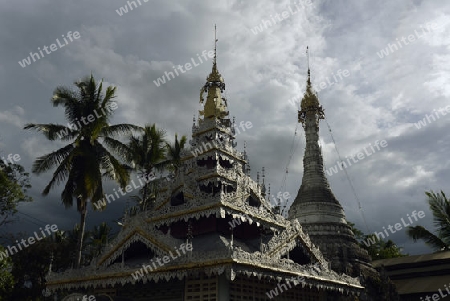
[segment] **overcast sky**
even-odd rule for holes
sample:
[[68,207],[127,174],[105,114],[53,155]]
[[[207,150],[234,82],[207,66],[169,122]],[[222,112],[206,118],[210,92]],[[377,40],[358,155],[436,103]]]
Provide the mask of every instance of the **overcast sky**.
[[[21,163],[29,172],[35,158],[61,147],[60,143],[47,141],[42,134],[23,130],[24,123],[66,123],[62,109],[50,106],[51,93],[59,85],[73,86],[72,82],[92,73],[97,78],[117,87],[118,105],[112,123],[156,124],[165,129],[171,141],[175,132],[190,137],[193,116],[199,111],[199,91],[211,69],[211,58],[200,64],[197,54],[214,49],[214,24],[217,24],[218,68],[225,80],[230,114],[237,122],[250,121],[254,126],[237,135],[238,147],[241,151],[246,140],[254,180],[257,171],[266,168],[266,182],[271,184],[271,193],[288,191],[294,198],[300,186],[303,172],[302,160],[305,143],[303,129],[299,126],[285,183],[282,187],[297,122],[297,108],[288,100],[303,96],[307,71],[306,46],[310,47],[310,64],[313,84],[317,91],[335,140],[335,145],[325,121],[320,122],[320,140],[326,169],[333,167],[339,159],[335,146],[343,159],[356,154],[377,141],[386,140],[387,146],[349,166],[347,172],[367,220],[367,230],[356,198],[344,172],[340,170],[328,178],[333,191],[345,210],[347,218],[365,232],[382,231],[384,227],[398,223],[414,211],[424,211],[426,216],[414,224],[432,228],[432,219],[424,193],[428,190],[443,190],[449,193],[450,114],[444,108],[449,105],[450,50],[450,4],[446,1],[371,1],[367,0],[259,1],[140,0],[132,10],[124,0],[75,1],[33,0],[2,1],[0,5],[0,88],[2,92],[0,104],[0,156],[19,154]],[[52,175],[48,173],[40,176],[32,175],[32,203],[20,206],[19,221],[4,231],[34,231],[43,224],[56,224],[62,229],[69,229],[80,220],[75,208],[65,210],[59,198],[61,186],[46,197],[39,195]],[[88,227],[119,218],[126,202],[125,198],[111,204],[103,213],[88,212]],[[414,243],[401,231],[388,236],[412,255],[432,251],[420,243]],[[173,66],[184,65],[193,61],[198,65],[158,87],[154,82]],[[48,53],[21,67],[32,52],[43,51],[45,45]],[[428,114],[439,118],[429,118],[420,129],[414,125]],[[68,39],[69,32],[79,32],[79,38]],[[115,184],[109,183],[106,190],[116,188]],[[128,12],[119,9],[126,5]]]

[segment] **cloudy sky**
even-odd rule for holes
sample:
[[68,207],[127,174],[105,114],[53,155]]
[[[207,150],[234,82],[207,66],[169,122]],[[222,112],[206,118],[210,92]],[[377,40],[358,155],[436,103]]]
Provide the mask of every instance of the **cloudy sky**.
[[[427,216],[415,223],[432,228],[432,221],[424,193],[428,190],[449,190],[450,116],[444,108],[449,105],[450,49],[450,5],[446,0],[425,1],[314,0],[310,1],[176,0],[140,0],[133,9],[123,0],[101,0],[93,1],[19,0],[0,3],[0,87],[2,94],[0,105],[0,156],[19,154],[21,163],[29,172],[35,158],[59,148],[62,144],[47,141],[41,134],[23,130],[24,123],[66,123],[62,108],[52,108],[50,101],[54,88],[60,85],[71,86],[74,81],[90,74],[118,87],[118,104],[113,123],[155,124],[165,129],[170,140],[175,133],[190,136],[193,116],[199,111],[199,91],[211,69],[211,59],[199,64],[198,54],[214,49],[214,24],[217,24],[218,67],[225,80],[230,113],[238,121],[250,121],[253,127],[237,135],[238,147],[241,151],[246,140],[253,176],[264,166],[271,192],[288,191],[294,198],[300,186],[303,172],[302,159],[305,144],[303,130],[297,123],[296,101],[304,94],[307,68],[305,49],[309,45],[312,79],[326,113],[326,121],[321,121],[320,136],[326,170],[336,165],[339,150],[341,158],[355,155],[377,141],[385,140],[388,145],[347,168],[348,178],[342,170],[328,177],[333,191],[345,209],[347,218],[365,232],[379,231],[404,219],[415,210],[423,210]],[[40,194],[52,173],[32,176],[32,203],[20,206],[19,221],[4,231],[34,231],[44,224],[57,224],[60,229],[69,229],[80,220],[75,208],[65,210],[59,199],[60,187],[44,198]],[[127,200],[124,198],[111,204],[103,213],[88,213],[88,227],[119,218]],[[410,255],[432,251],[420,243],[412,243],[401,231],[389,236]],[[153,82],[178,65],[184,65],[193,61],[198,65],[159,86]],[[45,45],[50,50],[41,57],[28,58],[31,52],[43,51]],[[294,151],[284,185],[283,181],[293,144]],[[79,32],[79,39],[67,37],[69,32]],[[358,199],[367,221],[367,228],[358,205]],[[415,124],[420,120],[425,124],[419,128]],[[299,130],[292,143],[297,125]],[[330,135],[328,122],[336,144]],[[107,189],[116,187],[110,182]]]

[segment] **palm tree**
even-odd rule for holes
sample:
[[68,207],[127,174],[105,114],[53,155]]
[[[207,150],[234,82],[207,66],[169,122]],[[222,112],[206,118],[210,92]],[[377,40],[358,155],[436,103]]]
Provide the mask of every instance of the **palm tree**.
[[165,133],[162,129],[157,129],[155,124],[151,125],[146,125],[141,136],[130,136],[127,154],[127,161],[131,163],[133,167],[137,172],[139,177],[143,178],[145,182],[144,186],[140,191],[143,197],[139,200],[141,204],[141,210],[145,210],[150,202],[155,196],[155,183],[152,179],[154,176],[156,171],[162,171],[166,165],[165,160],[166,153],[165,142]]
[[90,234],[90,239],[89,243],[90,247],[90,253],[89,255],[92,260],[94,258],[101,254],[103,248],[112,238],[112,234],[111,232],[112,228],[105,223],[107,222],[102,222],[99,226],[95,226],[93,230],[89,232]]
[[[147,137],[138,138],[134,137],[133,139],[141,139],[141,141],[147,141],[152,140],[154,145],[149,148],[149,153],[158,154],[157,156],[147,156],[147,160],[151,161],[156,158],[155,162],[143,162],[140,164],[150,166],[151,170],[156,169],[161,171],[166,170],[171,171],[176,175],[181,164],[181,153],[184,148],[187,141],[186,136],[182,136],[179,141],[176,133],[174,144],[172,145],[164,141],[164,132],[155,128],[149,132],[150,139]],[[136,195],[130,198],[141,206],[136,207],[132,207],[126,212],[130,216],[136,215],[138,212],[147,208],[148,204],[156,199],[156,193],[158,185],[162,180],[163,178],[151,180],[149,184],[141,190],[142,196]],[[143,154],[146,147],[134,140],[133,147],[130,143],[130,154],[136,153]],[[135,165],[135,169],[139,170],[139,174],[143,175],[150,169],[141,169],[141,167]],[[151,176],[155,172],[149,172],[147,179]],[[161,147],[161,143],[165,144],[165,151]],[[153,149],[159,150],[155,153]]]
[[409,226],[407,230],[407,235],[415,241],[419,240],[423,240],[426,244],[430,246],[435,250],[450,250],[450,203],[443,191],[437,194],[432,191],[424,193],[428,196],[427,200],[429,204],[437,234],[434,234],[422,226]]
[[[74,262],[73,259],[77,257],[76,256],[78,251],[78,242],[80,235],[80,226],[77,224],[75,224],[72,229],[73,230],[68,230],[64,232],[64,239],[68,248],[67,251],[68,249],[67,255],[72,259],[71,268],[75,267],[74,266]],[[87,235],[83,235],[82,248],[82,252],[85,252],[86,247],[87,243]]]
[[181,164],[181,153],[184,148],[187,141],[187,137],[186,136],[182,136],[179,142],[177,134],[175,134],[175,140],[173,146],[166,142],[167,156],[168,169],[174,172],[176,175]]
[[126,146],[114,138],[121,134],[128,134],[133,130],[139,130],[139,127],[128,124],[109,125],[109,121],[117,105],[113,98],[115,97],[116,87],[108,86],[104,95],[102,89],[103,81],[98,84],[92,75],[74,83],[77,88],[75,91],[65,87],[57,87],[51,100],[54,107],[62,106],[65,110],[65,116],[69,122],[68,126],[56,124],[27,124],[24,129],[34,129],[43,133],[48,140],[72,141],[69,144],[51,153],[37,158],[33,165],[33,173],[40,174],[56,167],[52,178],[43,191],[42,195],[46,196],[56,184],[66,181],[65,186],[61,194],[62,201],[66,208],[73,207],[73,199],[76,199],[77,209],[81,216],[80,225],[80,231],[78,241],[76,267],[80,266],[88,201],[96,202],[102,199],[104,195],[102,183],[102,177],[115,180],[123,189],[129,180],[129,173],[125,165],[112,155],[104,145],[121,156],[125,158]]
[[[65,231],[59,230],[49,236],[46,241],[47,246],[48,250],[47,254],[51,252],[52,256],[52,271],[59,272],[63,271],[73,266],[73,256],[74,250],[77,244],[79,230],[76,230],[75,235],[72,240],[70,236],[72,231]],[[75,225],[74,229],[79,229],[78,225]]]

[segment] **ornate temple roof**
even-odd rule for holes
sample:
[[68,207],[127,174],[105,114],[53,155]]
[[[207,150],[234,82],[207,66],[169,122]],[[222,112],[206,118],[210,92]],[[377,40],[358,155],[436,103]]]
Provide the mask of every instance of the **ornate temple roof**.
[[306,277],[304,285],[350,292],[358,291],[362,288],[357,279],[329,270],[326,263],[318,250],[311,251],[310,255],[322,264],[320,270],[312,264],[300,265],[288,259],[281,258],[288,250],[292,250],[297,244],[301,244],[305,250],[314,249],[308,237],[301,231],[301,227],[297,222],[290,225],[278,235],[270,239],[265,245],[263,252],[255,251],[251,244],[245,244],[239,241],[235,242],[221,235],[204,237],[194,237],[191,242],[193,246],[193,251],[185,256],[181,256],[160,268],[136,280],[131,275],[149,260],[145,258],[131,258],[123,264],[120,260],[123,252],[130,248],[133,243],[141,242],[156,253],[160,257],[168,255],[185,241],[173,238],[169,235],[161,235],[151,224],[146,223],[144,213],[132,218],[125,229],[118,236],[90,266],[58,273],[52,273],[47,278],[49,289],[71,289],[120,285],[128,283],[168,280],[172,278],[182,279],[191,274],[205,273],[209,275],[216,275],[224,273],[232,280],[239,274],[256,276],[260,279],[286,279],[296,276]]
[[[52,290],[124,285],[130,283],[167,280],[203,273],[210,275],[224,274],[233,281],[237,275],[256,276],[260,279],[285,280],[294,276],[306,277],[301,285],[358,294],[363,288],[358,279],[332,271],[318,248],[314,245],[297,220],[287,220],[273,209],[265,195],[264,187],[249,176],[249,168],[246,154],[236,150],[234,123],[228,117],[227,100],[222,95],[226,85],[218,70],[215,54],[212,71],[201,90],[200,103],[204,105],[197,122],[193,124],[190,148],[182,152],[182,165],[172,177],[168,177],[158,183],[158,191],[156,203],[152,209],[127,218],[122,229],[118,235],[89,266],[60,273],[51,273],[47,278],[48,288]],[[183,243],[192,244],[193,250],[184,256],[180,256],[138,279],[131,276],[152,258],[167,256]]]

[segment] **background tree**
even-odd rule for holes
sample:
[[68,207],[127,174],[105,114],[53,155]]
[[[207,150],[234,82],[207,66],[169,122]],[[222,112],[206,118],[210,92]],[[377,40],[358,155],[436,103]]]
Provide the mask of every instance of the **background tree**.
[[80,231],[78,240],[76,265],[79,267],[81,260],[86,220],[88,201],[96,202],[102,199],[104,195],[102,183],[102,177],[115,180],[123,189],[129,180],[129,173],[127,169],[107,148],[113,151],[120,156],[125,157],[126,146],[114,138],[122,134],[128,134],[132,131],[141,128],[130,124],[108,125],[110,120],[117,105],[113,100],[117,88],[109,85],[103,94],[103,83],[97,84],[92,75],[74,83],[78,90],[73,90],[62,86],[55,89],[51,102],[54,107],[62,106],[65,111],[65,117],[69,122],[69,126],[54,124],[27,124],[24,129],[34,129],[43,133],[46,138],[51,141],[58,140],[71,142],[60,149],[46,155],[37,158],[33,165],[33,173],[40,174],[56,167],[52,178],[43,191],[43,195],[47,195],[54,186],[66,180],[65,186],[61,194],[61,199],[66,208],[72,207],[75,198],[77,209],[80,214]]
[[[1,258],[0,261],[0,301],[5,301],[10,300],[14,285],[14,279],[12,273],[11,275],[12,266],[12,262],[11,258],[7,257],[9,258]],[[5,252],[5,248],[3,248],[0,244],[0,252]]]
[[[10,257],[13,263],[12,273],[14,277],[14,288],[11,300],[21,300],[28,301],[43,300],[42,295],[42,291],[45,287],[45,276],[47,275],[50,264],[52,251],[49,243],[49,236],[39,241],[37,241],[31,246],[23,249]],[[19,240],[23,238],[30,237],[30,235],[26,233],[19,233],[11,236],[9,245],[16,245],[15,240]]]
[[420,225],[416,226],[409,226],[406,233],[411,238],[415,241],[422,240],[436,251],[450,250],[450,203],[443,191],[437,194],[432,191],[425,192],[429,206],[433,216],[433,221],[435,228],[435,234]]
[[112,240],[113,237],[112,232],[112,228],[105,222],[103,222],[99,225],[94,227],[93,231],[89,231],[88,247],[89,251],[89,261],[96,257],[100,255],[104,247],[108,242]]
[[186,141],[187,143],[187,138],[186,136],[182,136],[180,140],[178,140],[178,136],[179,135],[175,134],[175,139],[174,144],[170,144],[166,142],[166,147],[167,153],[166,158],[167,166],[166,168],[171,171],[175,174],[177,174],[178,170],[181,165],[181,154],[185,147]]
[[21,202],[33,201],[31,197],[26,196],[27,189],[31,187],[29,180],[29,174],[25,172],[23,167],[18,164],[6,164],[0,159],[0,227],[12,221],[12,217],[17,211],[17,205]]
[[[6,291],[3,295],[2,286],[8,289],[8,284],[13,278],[13,289],[8,300],[50,300],[43,297],[42,292],[45,288],[45,278],[50,271],[51,266],[51,272],[61,272],[74,267],[74,261],[75,249],[79,235],[80,227],[76,224],[72,230],[66,231],[59,230],[51,235],[37,241],[31,246],[22,250],[10,257],[5,261],[0,261],[0,301],[2,301],[1,296],[6,296]],[[98,256],[99,253],[93,254],[90,250],[100,250],[100,248],[96,249],[90,249],[91,243],[95,246],[99,246],[111,239],[111,228],[103,223],[86,232],[83,250],[84,257],[83,263],[90,263],[93,255]],[[25,233],[9,236],[10,241],[9,245],[16,245],[15,241],[23,238],[33,236]],[[10,262],[12,265],[3,266],[4,262]]]
[[[52,264],[52,271],[57,272],[62,272],[70,268],[73,268],[75,261],[75,250],[77,243],[78,231],[70,240],[70,235],[71,231],[65,231],[59,230],[47,239],[47,243],[48,245],[46,249],[51,252]],[[75,225],[74,229],[75,228],[79,229],[79,225]]]
[[354,223],[347,221],[350,226],[352,231],[355,235],[355,237],[358,242],[359,246],[367,251],[373,260],[393,258],[406,256],[408,255],[403,254],[401,249],[391,240],[380,240],[373,234],[368,235],[356,228]]
[[[21,202],[27,202],[32,200],[31,197],[26,196],[27,189],[31,187],[29,183],[29,174],[25,172],[22,166],[18,164],[6,164],[4,161],[0,160],[0,227],[13,221],[14,214],[17,213],[17,205]],[[0,301],[11,300],[14,287],[14,278],[12,273],[13,263],[11,257],[3,257],[8,254],[4,247],[0,245],[0,252],[4,255],[0,255]]]
[[155,124],[145,126],[141,135],[137,136],[133,135],[129,137],[127,160],[136,171],[139,177],[145,180],[145,184],[140,191],[142,197],[137,199],[140,204],[140,210],[146,210],[156,197],[156,188],[155,181],[151,180],[155,175],[156,171],[162,171],[167,164],[166,157],[166,147],[165,134],[164,130],[158,129]]
[[[72,268],[76,266],[78,241],[80,234],[81,229],[79,224],[75,224],[71,230],[64,231],[62,240],[63,240],[66,247],[66,252],[64,256],[68,257],[70,260],[68,268]],[[81,262],[84,264],[88,263],[84,259],[86,259],[87,253],[86,248],[88,239],[88,235],[83,235],[82,250],[82,255]]]

